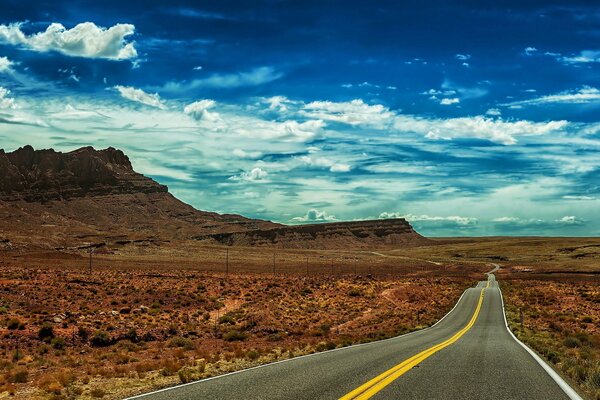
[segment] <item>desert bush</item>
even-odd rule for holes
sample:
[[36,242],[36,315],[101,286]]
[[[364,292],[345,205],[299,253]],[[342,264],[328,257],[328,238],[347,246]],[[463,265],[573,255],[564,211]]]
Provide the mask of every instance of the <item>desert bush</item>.
[[188,383],[193,381],[194,379],[195,381],[193,371],[190,367],[185,366],[178,370],[178,376],[182,384],[183,383]]
[[246,339],[247,335],[244,333],[237,330],[232,330],[223,334],[223,339],[230,342],[233,341],[242,341]]
[[14,383],[26,383],[28,380],[28,372],[26,368],[17,368],[12,374],[10,381]]
[[51,341],[51,346],[54,348],[59,350],[64,348],[65,346],[65,340],[61,337],[54,337]]
[[195,347],[194,343],[191,339],[178,336],[171,338],[168,343],[169,347],[174,347],[183,348],[187,350],[191,350]]
[[16,318],[12,318],[7,321],[7,329],[12,330],[22,330],[25,328],[25,324],[18,319]]
[[258,351],[254,350],[249,350],[246,354],[246,358],[252,361],[254,361],[259,358],[260,354]]
[[53,326],[47,323],[44,323],[40,328],[38,332],[38,338],[43,341],[49,342],[55,336],[54,333]]
[[567,336],[563,341],[564,346],[568,348],[572,348],[581,347],[582,343],[581,342],[578,338],[571,336]]
[[91,344],[96,347],[104,347],[108,346],[113,343],[112,342],[108,333],[104,331],[97,331],[93,336],[91,339]]
[[319,342],[316,347],[316,350],[319,352],[327,350],[331,350],[336,348],[336,344],[330,341],[326,341],[328,342]]
[[95,388],[90,391],[90,393],[91,397],[96,398],[102,398],[106,395],[105,391],[99,388]]

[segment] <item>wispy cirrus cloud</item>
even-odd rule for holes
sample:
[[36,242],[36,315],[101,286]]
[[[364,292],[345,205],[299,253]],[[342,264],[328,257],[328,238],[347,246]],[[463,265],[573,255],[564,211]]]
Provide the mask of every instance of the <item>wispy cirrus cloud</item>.
[[584,86],[574,91],[566,91],[554,94],[542,96],[534,98],[501,104],[502,106],[511,107],[533,106],[549,104],[579,104],[596,102],[600,102],[600,90],[594,87]]
[[172,92],[176,93],[183,92],[187,92],[204,88],[216,88],[231,89],[236,88],[262,85],[279,79],[284,76],[283,72],[277,71],[274,67],[268,66],[262,66],[246,71],[234,73],[216,73],[204,78],[194,79],[190,81],[171,81],[159,88],[166,92]]
[[28,35],[23,32],[21,28],[26,23],[15,23],[7,25],[0,25],[0,42],[21,47],[25,49],[40,52],[55,51],[69,56],[91,58],[99,58],[111,60],[131,60],[137,58],[138,54],[134,42],[128,42],[126,38],[135,33],[135,26],[131,24],[117,24],[109,28],[100,27],[92,22],[83,22],[69,29],[59,23],[52,23],[43,31]]

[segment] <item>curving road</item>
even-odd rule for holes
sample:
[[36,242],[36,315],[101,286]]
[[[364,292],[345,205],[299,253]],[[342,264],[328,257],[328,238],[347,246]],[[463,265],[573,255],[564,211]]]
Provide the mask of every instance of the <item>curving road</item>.
[[190,399],[265,399],[395,399],[570,399],[580,398],[567,386],[563,389],[520,343],[516,341],[506,328],[500,289],[491,271],[487,281],[479,282],[476,287],[467,289],[453,310],[437,324],[431,328],[387,340],[302,357],[176,387],[136,397],[144,400]]

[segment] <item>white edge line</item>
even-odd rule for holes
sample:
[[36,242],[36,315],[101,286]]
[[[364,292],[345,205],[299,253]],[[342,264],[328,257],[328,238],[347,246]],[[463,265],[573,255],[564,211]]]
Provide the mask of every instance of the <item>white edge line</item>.
[[498,289],[500,293],[502,304],[503,315],[506,328],[514,340],[530,354],[535,360],[559,386],[571,400],[583,400],[581,396],[549,365],[536,353],[530,348],[518,339],[513,333],[509,327],[508,324],[505,311],[503,298],[502,291],[498,284]]
[[[361,343],[349,346],[309,354],[283,360],[276,361],[236,371],[183,384],[168,387],[154,391],[126,398],[123,400],[130,400],[137,399],[163,392],[205,382],[248,371],[273,365],[309,357],[322,355],[327,353],[370,345],[378,344],[384,342],[389,341],[408,336],[412,334],[423,332],[433,328],[440,323],[450,314],[451,314],[461,301],[466,293],[471,288],[467,288],[462,294],[452,309],[434,324],[426,328],[414,331],[390,338],[365,343]],[[584,400],[579,398],[576,400]]]

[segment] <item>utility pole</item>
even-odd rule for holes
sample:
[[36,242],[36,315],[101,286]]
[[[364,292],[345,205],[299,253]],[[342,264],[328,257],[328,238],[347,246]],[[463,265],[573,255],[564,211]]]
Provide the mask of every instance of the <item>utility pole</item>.
[[91,276],[92,272],[92,260],[93,248],[90,248],[89,251],[89,273]]
[[226,266],[225,264],[226,270],[226,276],[228,276],[229,265],[228,246],[226,249]]
[[309,259],[310,258],[306,257],[306,274],[308,277],[309,273]]

